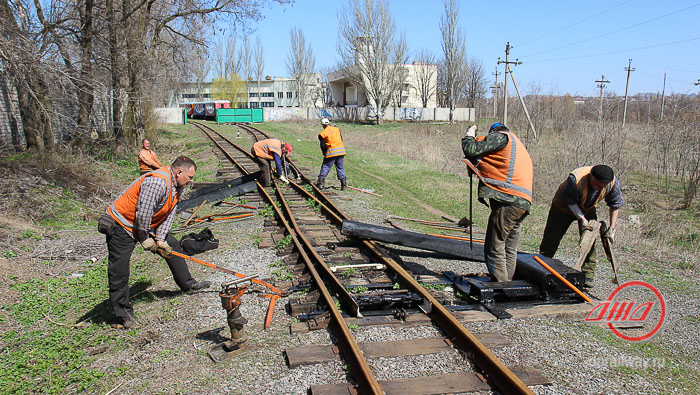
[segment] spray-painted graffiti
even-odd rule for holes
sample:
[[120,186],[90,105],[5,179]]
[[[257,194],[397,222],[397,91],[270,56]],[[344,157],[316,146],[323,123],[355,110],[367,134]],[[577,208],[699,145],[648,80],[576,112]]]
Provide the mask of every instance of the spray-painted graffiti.
[[400,108],[398,114],[398,119],[401,120],[417,121],[421,120],[422,116],[422,110],[418,108]]
[[378,113],[376,109],[373,106],[369,105],[367,107],[367,119],[370,120],[377,120],[378,118]]
[[324,118],[331,118],[331,116],[325,108],[321,108],[318,113],[318,117],[319,119]]

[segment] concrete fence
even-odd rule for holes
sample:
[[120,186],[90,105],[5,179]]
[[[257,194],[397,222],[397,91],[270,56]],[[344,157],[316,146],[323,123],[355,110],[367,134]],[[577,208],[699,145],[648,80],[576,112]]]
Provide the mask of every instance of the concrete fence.
[[[376,119],[376,113],[372,107],[333,107],[325,108],[303,107],[276,107],[272,108],[264,108],[264,121],[291,121],[316,120],[326,117],[334,121],[356,122]],[[406,108],[388,107],[385,111],[383,119],[389,121],[449,121],[449,108]],[[182,123],[182,109],[161,108],[155,110],[163,123]],[[455,121],[475,121],[475,108],[456,108],[453,113]]]

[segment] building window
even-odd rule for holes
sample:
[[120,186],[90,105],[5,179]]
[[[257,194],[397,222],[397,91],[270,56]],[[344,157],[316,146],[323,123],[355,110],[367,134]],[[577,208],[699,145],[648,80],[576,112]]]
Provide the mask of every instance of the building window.
[[256,102],[251,102],[250,104],[250,108],[259,108],[258,105],[258,103]]
[[287,92],[287,99],[292,99],[292,92]]
[[283,99],[284,97],[284,92],[278,92],[278,99]]
[[261,105],[263,107],[274,107],[274,102],[262,102]]
[[274,93],[272,92],[263,92],[262,95],[262,97],[274,97]]
[[295,98],[298,98],[299,97],[299,93],[297,90],[295,93]]
[[256,92],[250,92],[249,95],[249,97],[258,97],[258,93]]

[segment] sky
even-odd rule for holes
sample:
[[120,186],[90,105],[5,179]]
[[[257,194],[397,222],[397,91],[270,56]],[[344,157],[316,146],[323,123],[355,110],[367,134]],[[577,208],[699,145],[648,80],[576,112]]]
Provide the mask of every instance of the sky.
[[[467,56],[482,61],[490,87],[493,83],[498,59],[504,60],[506,43],[511,45],[510,60],[520,60],[522,64],[511,67],[521,93],[564,94],[598,96],[600,92],[596,80],[606,79],[605,93],[625,95],[628,61],[632,59],[628,94],[662,92],[666,71],[666,93],[697,94],[700,90],[694,83],[700,80],[700,2],[683,0],[661,1],[656,0],[520,1],[507,0],[494,2],[457,0],[460,10],[459,26],[465,36]],[[286,65],[290,42],[290,30],[295,27],[300,29],[313,50],[317,70],[335,65],[339,59],[336,48],[338,37],[338,16],[347,0],[297,0],[290,5],[269,4],[262,9],[264,19],[248,24],[249,36],[253,42],[260,36],[265,56],[265,74],[282,77],[289,76]],[[437,58],[443,58],[439,22],[444,10],[442,0],[389,0],[390,11],[398,33],[405,34],[409,50],[409,64],[416,52],[424,48],[433,51]],[[503,82],[503,64],[498,66],[498,80]],[[509,80],[511,95],[515,93]]]

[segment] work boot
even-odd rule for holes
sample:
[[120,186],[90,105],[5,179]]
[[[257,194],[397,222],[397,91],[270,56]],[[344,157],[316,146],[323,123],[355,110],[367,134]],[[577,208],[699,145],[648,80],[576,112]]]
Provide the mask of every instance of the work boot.
[[325,177],[318,177],[317,181],[315,185],[320,189],[324,189],[325,187]]
[[341,191],[346,189],[347,184],[346,183],[346,178],[343,178],[341,179],[340,180],[341,187],[340,188]]
[[127,312],[127,316],[119,319],[120,322],[112,325],[112,328],[119,329],[123,329],[127,330],[136,328],[141,324],[135,319],[134,315]]
[[185,291],[186,294],[191,295],[195,293],[195,291],[208,288],[211,284],[211,282],[209,281],[198,281],[189,289]]

